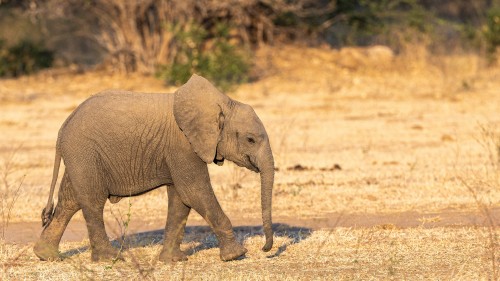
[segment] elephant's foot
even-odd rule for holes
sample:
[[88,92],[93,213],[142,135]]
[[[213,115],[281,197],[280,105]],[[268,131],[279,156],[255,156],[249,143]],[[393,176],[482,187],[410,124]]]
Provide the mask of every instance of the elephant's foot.
[[183,251],[179,250],[164,250],[160,253],[159,260],[165,263],[175,262],[186,261],[188,260],[187,256]]
[[116,260],[120,260],[124,261],[124,259],[120,251],[116,249],[111,246],[108,246],[110,247],[92,249],[91,257],[92,261],[96,261],[95,262],[99,261]]
[[35,255],[43,261],[58,261],[62,260],[62,256],[60,255],[58,251],[58,247],[43,241],[38,241],[35,245],[33,249]]
[[234,260],[244,255],[247,251],[248,250],[238,243],[234,241],[233,242],[225,243],[226,244],[221,244],[220,249],[220,257],[222,261],[229,261]]

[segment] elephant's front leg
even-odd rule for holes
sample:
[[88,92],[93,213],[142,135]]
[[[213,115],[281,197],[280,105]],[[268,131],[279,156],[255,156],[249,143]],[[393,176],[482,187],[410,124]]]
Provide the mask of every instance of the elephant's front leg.
[[191,208],[182,202],[174,186],[168,186],[168,213],[164,236],[164,242],[163,249],[160,255],[159,259],[164,262],[179,261],[183,261],[187,260],[186,254],[179,249],[184,235],[185,227]]
[[[175,187],[183,203],[195,209],[208,223],[216,235],[219,241],[220,251],[220,258],[224,261],[234,260],[243,255],[248,251],[236,241],[232,226],[230,221],[221,208],[211,186],[207,165],[201,159],[194,155],[198,159],[191,159],[189,168],[183,169],[178,169],[172,172]],[[189,160],[185,158],[184,161]]]

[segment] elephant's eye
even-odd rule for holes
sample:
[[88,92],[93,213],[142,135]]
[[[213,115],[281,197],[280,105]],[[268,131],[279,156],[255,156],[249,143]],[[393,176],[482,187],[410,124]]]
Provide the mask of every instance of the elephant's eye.
[[251,137],[247,137],[247,141],[252,144],[256,143],[255,142],[255,139]]

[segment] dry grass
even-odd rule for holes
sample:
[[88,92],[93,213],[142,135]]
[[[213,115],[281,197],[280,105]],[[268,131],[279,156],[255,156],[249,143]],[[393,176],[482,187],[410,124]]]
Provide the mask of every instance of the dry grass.
[[5,239],[5,234],[10,222],[12,212],[15,204],[20,195],[22,184],[26,175],[23,175],[16,179],[12,180],[12,174],[16,173],[15,168],[15,164],[14,160],[17,152],[21,147],[21,146],[11,150],[10,154],[7,154],[3,160],[1,168],[2,172],[1,176],[0,191],[0,238]]
[[[430,56],[424,49],[416,48],[381,64],[350,62],[338,51],[280,46],[259,51],[259,61],[272,75],[258,82],[242,86],[233,96],[237,99],[252,105],[268,129],[275,155],[277,168],[273,207],[275,222],[289,223],[277,236],[277,242],[270,255],[259,251],[264,238],[251,226],[260,224],[260,196],[258,176],[227,163],[222,167],[209,166],[215,191],[224,210],[240,229],[239,237],[250,250],[245,260],[227,263],[219,262],[214,238],[200,225],[201,219],[196,213],[190,216],[191,231],[182,246],[192,253],[188,262],[174,265],[155,264],[160,248],[161,231],[148,238],[142,236],[125,252],[128,262],[89,264],[89,251],[74,254],[88,245],[88,240],[62,243],[61,250],[71,256],[62,263],[41,263],[23,243],[18,245],[3,241],[0,245],[1,280],[42,279],[46,280],[137,278],[263,280],[332,279],[493,279],[498,273],[497,218],[485,219],[500,207],[500,191],[498,187],[498,169],[491,164],[497,152],[487,136],[488,146],[477,140],[485,137],[483,124],[488,124],[486,132],[497,132],[500,127],[499,103],[500,68],[486,68],[480,58],[470,55],[440,57]],[[109,88],[118,88],[149,92],[172,92],[152,77],[112,76],[102,73],[68,74],[47,72],[36,76],[0,81],[0,159],[10,154],[12,147],[21,144],[12,168],[20,175],[26,174],[21,194],[13,206],[10,221],[18,223],[39,222],[39,214],[46,202],[52,170],[55,139],[59,127],[70,112],[90,94]],[[131,227],[126,234],[161,228],[166,219],[167,199],[165,190],[159,189],[142,196],[107,205],[105,215],[110,236],[116,238],[122,236],[129,213]],[[377,224],[376,217],[411,213],[422,214],[417,228],[402,228],[395,222]],[[327,230],[319,230],[315,221],[336,217],[343,218],[343,226],[354,216],[367,218],[354,228],[337,227],[336,219],[328,220]],[[477,214],[474,220],[458,225],[447,223],[449,213],[457,217],[479,210],[478,206],[486,206],[489,211]],[[7,241],[18,232],[11,226],[7,231]],[[82,221],[80,212],[73,220]],[[438,222],[446,227],[432,227]]]
[[498,253],[499,247],[498,234],[497,230],[498,226],[497,218],[492,213],[495,203],[491,201],[489,194],[496,191],[500,185],[500,134],[496,125],[479,125],[480,134],[477,140],[479,144],[483,146],[485,153],[488,157],[489,161],[485,163],[482,170],[472,172],[467,176],[459,176],[460,180],[471,196],[474,200],[479,210],[485,218],[488,229],[488,237],[489,261],[491,265],[491,274],[493,280],[499,280],[499,260]]
[[[87,243],[64,243],[62,251],[71,251],[70,256],[63,262],[45,263],[28,254],[17,256],[24,249],[20,246],[7,244],[2,247],[2,262],[7,261],[8,265],[1,274],[3,280],[79,280],[84,279],[113,280],[117,278],[159,280],[163,279],[182,280],[305,280],[356,280],[379,279],[425,279],[470,280],[491,279],[492,274],[488,259],[486,240],[489,232],[483,228],[474,229],[466,228],[451,229],[447,228],[425,229],[386,230],[379,228],[360,229],[338,228],[331,231],[316,231],[312,233],[279,233],[276,240],[276,245],[271,252],[267,254],[260,251],[263,241],[262,237],[239,237],[250,251],[245,259],[227,263],[221,262],[218,258],[218,248],[213,248],[213,242],[204,242],[207,249],[193,253],[188,262],[175,264],[165,264],[157,262],[157,256],[161,250],[158,244],[136,246],[125,252],[126,262],[110,263],[112,262],[89,263],[90,253],[86,249],[80,254],[73,254],[76,248],[86,247]],[[183,248],[191,251],[198,246],[203,237],[194,237],[194,241],[183,244]]]

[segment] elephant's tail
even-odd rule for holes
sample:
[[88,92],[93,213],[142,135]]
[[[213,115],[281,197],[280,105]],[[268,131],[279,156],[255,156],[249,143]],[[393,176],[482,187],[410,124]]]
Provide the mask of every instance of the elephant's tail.
[[61,155],[59,147],[59,140],[56,146],[56,148],[55,159],[53,171],[53,176],[50,189],[50,192],[46,207],[43,210],[41,215],[42,221],[42,226],[45,227],[49,225],[53,217],[54,202],[53,198],[55,186],[57,181],[60,165],[61,159]]

